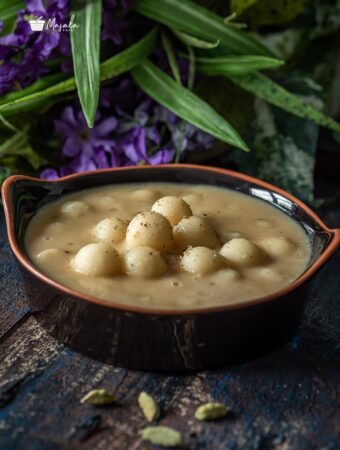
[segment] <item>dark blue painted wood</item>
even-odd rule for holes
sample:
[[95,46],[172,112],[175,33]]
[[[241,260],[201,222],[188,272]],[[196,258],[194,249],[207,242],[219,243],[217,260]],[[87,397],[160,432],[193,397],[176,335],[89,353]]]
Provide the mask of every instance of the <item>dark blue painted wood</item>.
[[29,307],[26,301],[25,294],[22,287],[21,279],[21,275],[17,269],[16,263],[8,245],[6,230],[3,211],[0,205],[0,293],[1,297],[0,308],[0,338],[21,320],[20,319],[24,320],[25,316],[29,314]]
[[[262,357],[222,370],[183,376],[144,373],[111,367],[73,352],[56,341],[46,333],[29,313],[21,287],[19,273],[8,248],[1,221],[0,287],[1,291],[0,314],[0,328],[2,336],[0,343],[0,446],[1,450],[118,449],[152,449],[151,445],[141,442],[137,432],[146,425],[135,400],[142,389],[150,392],[160,401],[163,413],[158,423],[171,426],[183,431],[186,449],[227,450],[285,450],[338,449],[339,423],[340,345],[340,252],[320,272],[313,283],[302,326],[298,334],[289,343]],[[214,423],[201,423],[193,419],[195,408],[201,403],[212,399],[225,402],[231,407],[233,414],[224,420]],[[93,387],[105,387],[113,391],[122,405],[100,409],[80,404],[79,399]]]

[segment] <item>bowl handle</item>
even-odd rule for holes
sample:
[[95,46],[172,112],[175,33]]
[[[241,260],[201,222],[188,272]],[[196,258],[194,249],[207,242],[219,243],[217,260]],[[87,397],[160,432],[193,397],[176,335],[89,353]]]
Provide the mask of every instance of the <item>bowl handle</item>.
[[340,248],[340,228],[335,228],[337,229],[331,229],[331,231],[334,235],[334,237],[335,245],[337,249]]

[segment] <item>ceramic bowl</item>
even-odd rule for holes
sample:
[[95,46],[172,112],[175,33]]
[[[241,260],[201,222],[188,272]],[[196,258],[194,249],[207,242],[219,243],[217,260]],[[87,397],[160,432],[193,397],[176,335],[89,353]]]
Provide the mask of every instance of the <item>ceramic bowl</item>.
[[[296,198],[284,191],[260,180],[232,171],[212,167],[188,165],[161,165],[117,168],[71,175],[52,182],[23,176],[10,176],[3,185],[3,198],[10,246],[22,269],[23,281],[27,296],[35,316],[50,334],[76,350],[107,363],[136,369],[162,371],[186,371],[224,366],[231,363],[265,351],[286,339],[295,331],[299,321],[311,278],[338,248],[340,241],[340,229],[330,230],[309,208]],[[310,242],[312,250],[307,269],[295,282],[271,294],[239,304],[180,311],[124,305],[92,297],[62,285],[40,272],[29,259],[24,249],[24,235],[28,222],[37,209],[63,195],[80,190],[110,184],[135,182],[144,183],[154,181],[214,185],[238,191],[265,201],[284,212],[303,227]]]

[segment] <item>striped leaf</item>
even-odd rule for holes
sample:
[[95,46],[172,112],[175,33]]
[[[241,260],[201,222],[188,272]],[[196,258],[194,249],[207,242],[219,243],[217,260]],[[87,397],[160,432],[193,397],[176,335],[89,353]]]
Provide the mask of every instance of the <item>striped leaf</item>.
[[71,0],[71,14],[74,14],[74,21],[79,27],[70,31],[74,72],[79,97],[82,108],[89,127],[93,126],[99,98],[100,76],[100,38],[101,16],[102,5],[101,0]]
[[209,58],[196,58],[197,68],[202,72],[208,75],[224,75],[225,73],[236,74],[241,74],[256,70],[276,68],[284,64],[284,61],[274,58],[262,56],[253,56],[242,55],[238,56],[213,57]]
[[25,7],[25,3],[21,0],[1,0],[0,7],[0,19],[4,22],[9,19],[16,17],[18,10],[26,8]]
[[248,151],[248,147],[233,127],[208,104],[186,88],[180,85],[173,79],[167,75],[148,60],[146,60],[131,71],[133,78],[142,90],[148,95],[183,119],[224,142],[228,143],[243,150]]
[[209,49],[216,48],[219,44],[220,41],[218,40],[215,42],[208,42],[204,40],[200,39],[197,38],[186,33],[180,32],[179,30],[173,29],[171,30],[178,39],[183,43],[189,46],[202,49]]
[[309,120],[338,132],[340,131],[340,124],[316,109],[295,95],[291,93],[284,88],[265,76],[257,72],[253,72],[246,74],[241,74],[233,75],[229,73],[225,73],[225,76],[245,90],[253,93],[258,97],[280,108],[298,116]]
[[192,1],[188,0],[162,0],[160,5],[160,0],[135,0],[132,7],[141,14],[155,21],[176,29],[180,31],[210,42],[215,42],[220,39],[220,46],[236,54],[255,54],[268,56],[272,56],[269,50],[245,32],[230,25],[225,23],[222,17]]
[[166,32],[162,31],[161,34],[161,38],[162,44],[167,56],[168,62],[172,71],[174,77],[178,84],[181,84],[181,78],[179,68],[177,62],[176,56],[171,42]]

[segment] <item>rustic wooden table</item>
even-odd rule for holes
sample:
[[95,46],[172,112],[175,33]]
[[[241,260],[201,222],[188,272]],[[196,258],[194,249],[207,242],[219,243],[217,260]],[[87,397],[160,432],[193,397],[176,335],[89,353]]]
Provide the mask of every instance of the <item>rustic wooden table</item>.
[[[164,413],[158,423],[174,427],[183,432],[186,449],[228,450],[240,449],[255,450],[310,450],[314,449],[331,450],[339,449],[339,432],[340,338],[340,252],[320,271],[314,282],[300,330],[290,342],[265,356],[217,371],[207,371],[184,376],[168,376],[164,374],[145,373],[109,366],[75,353],[48,335],[35,320],[27,304],[20,280],[20,274],[7,243],[2,212],[0,218],[0,444],[1,450],[114,449],[120,450],[149,449],[154,447],[142,441],[137,432],[147,425],[135,403],[140,390],[146,390],[159,400]],[[193,418],[194,409],[201,403],[212,399],[224,402],[231,407],[233,414],[224,420],[212,423],[200,423]],[[114,392],[122,404],[118,407],[97,408],[80,404],[79,399],[94,387],[105,387]],[[333,215],[329,218],[336,223],[339,218]]]

